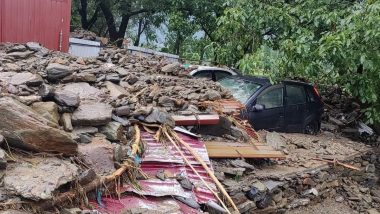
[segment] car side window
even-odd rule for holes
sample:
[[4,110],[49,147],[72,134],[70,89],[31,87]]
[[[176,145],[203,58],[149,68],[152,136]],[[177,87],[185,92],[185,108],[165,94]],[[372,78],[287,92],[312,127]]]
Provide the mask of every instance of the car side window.
[[306,103],[306,96],[304,86],[294,85],[286,85],[287,101],[287,105],[291,105],[302,104]]
[[231,76],[231,74],[227,72],[223,71],[215,71],[214,74],[215,72],[216,81],[220,80],[221,79],[222,79],[227,76]]
[[273,108],[282,107],[283,105],[283,88],[276,88],[269,90],[258,96],[256,104],[259,104],[264,105],[265,109],[269,109]]
[[311,88],[308,87],[306,91],[307,91],[307,94],[310,102],[315,102],[316,100],[315,94],[314,93]]
[[200,71],[193,75],[194,77],[201,78],[205,78],[212,79],[212,71],[204,70],[205,71]]

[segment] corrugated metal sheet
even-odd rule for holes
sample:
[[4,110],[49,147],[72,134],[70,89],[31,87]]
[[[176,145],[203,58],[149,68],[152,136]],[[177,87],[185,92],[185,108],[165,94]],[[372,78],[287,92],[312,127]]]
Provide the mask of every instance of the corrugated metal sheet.
[[100,49],[100,42],[74,38],[70,38],[69,41],[70,42],[69,53],[75,56],[82,57],[95,57],[99,56]]
[[0,42],[10,42],[23,43],[31,41],[38,42],[50,49],[56,50],[60,50],[67,52],[69,48],[70,18],[71,14],[71,0],[0,0],[0,30]]
[[[196,197],[196,200],[200,203],[206,203],[211,200],[216,201],[216,199],[210,190],[204,185],[200,179],[184,161],[179,153],[169,142],[167,146],[165,146],[159,143],[154,139],[153,135],[147,132],[142,132],[142,138],[147,144],[147,150],[144,155],[143,161],[140,168],[147,174],[153,178],[159,170],[163,170],[173,175],[179,175],[183,173],[186,174],[189,179],[194,185],[195,187],[193,191]],[[181,139],[185,141],[190,147],[194,149],[207,165],[212,169],[209,157],[204,143],[195,138],[192,138],[186,135],[177,132]],[[183,153],[197,171],[208,184],[210,186],[216,191],[218,190],[210,177],[209,177],[207,173],[196,159],[185,149],[183,149]]]

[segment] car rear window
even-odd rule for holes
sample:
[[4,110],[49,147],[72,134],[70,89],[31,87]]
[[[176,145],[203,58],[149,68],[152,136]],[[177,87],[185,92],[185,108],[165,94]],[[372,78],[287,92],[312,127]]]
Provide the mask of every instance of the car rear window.
[[306,89],[308,97],[310,102],[315,102],[317,100],[317,96],[316,95],[311,87],[307,87],[307,89]]
[[306,103],[306,96],[304,86],[292,85],[286,85],[287,101],[287,105],[291,105],[300,104]]
[[238,100],[243,103],[245,103],[251,95],[255,93],[262,85],[252,82],[239,79],[231,78],[227,77],[222,79],[219,82],[222,86],[230,90],[234,98]]
[[264,108],[267,109],[282,107],[283,105],[283,88],[275,88],[277,89],[272,89],[267,91],[260,95],[257,99],[257,104],[260,104],[266,107]]

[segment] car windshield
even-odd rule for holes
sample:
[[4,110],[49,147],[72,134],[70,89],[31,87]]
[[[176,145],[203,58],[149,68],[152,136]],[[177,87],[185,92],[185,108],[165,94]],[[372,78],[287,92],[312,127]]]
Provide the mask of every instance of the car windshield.
[[226,77],[226,78],[221,79],[219,82],[222,86],[230,90],[235,99],[239,100],[240,102],[245,103],[251,95],[257,91],[262,85],[252,82],[244,80]]

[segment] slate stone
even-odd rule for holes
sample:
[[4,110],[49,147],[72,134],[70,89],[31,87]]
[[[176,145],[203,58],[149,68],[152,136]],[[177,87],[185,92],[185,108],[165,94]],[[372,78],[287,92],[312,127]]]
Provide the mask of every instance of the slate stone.
[[81,103],[79,107],[75,110],[72,116],[72,122],[74,126],[97,126],[106,125],[107,123],[111,121],[112,113],[112,108],[110,105],[103,103]]

